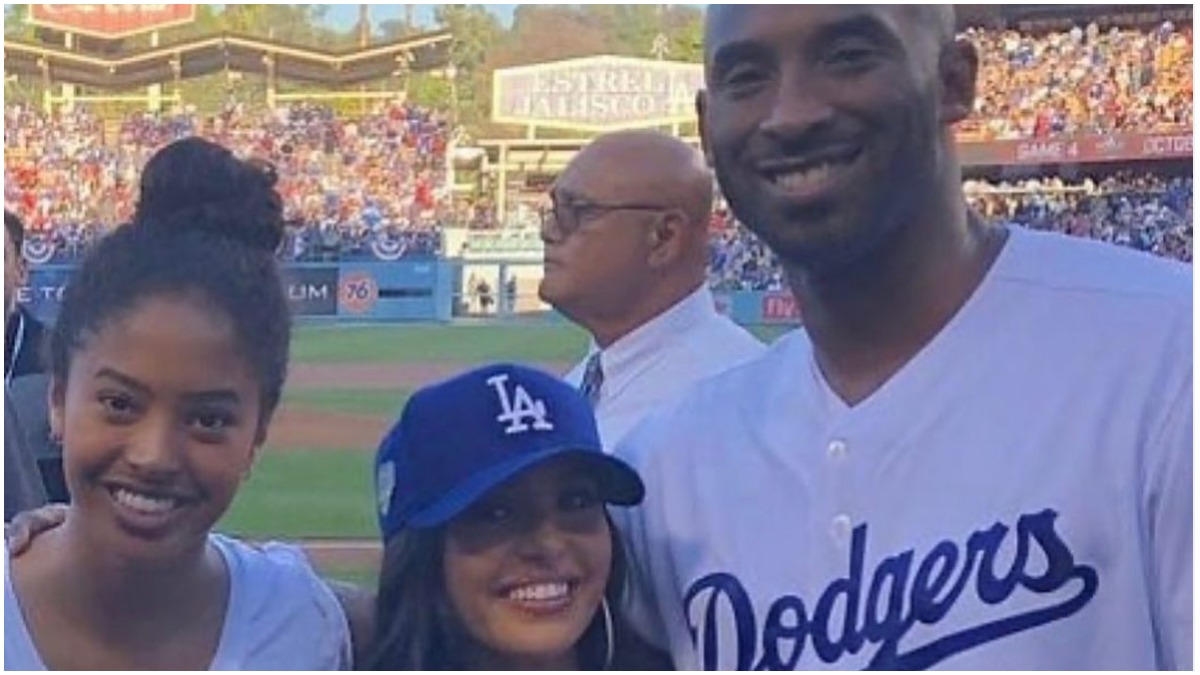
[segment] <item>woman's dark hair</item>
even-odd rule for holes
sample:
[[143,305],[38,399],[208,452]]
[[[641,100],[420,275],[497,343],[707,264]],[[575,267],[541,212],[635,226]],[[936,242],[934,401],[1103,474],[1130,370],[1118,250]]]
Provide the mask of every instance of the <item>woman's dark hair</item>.
[[[149,296],[164,294],[195,295],[228,316],[244,356],[258,377],[262,398],[261,434],[279,401],[289,358],[291,316],[273,253],[283,235],[282,210],[270,180],[214,143],[189,139],[169,146],[150,159],[143,181],[142,201],[133,223],[118,228],[95,245],[68,283],[50,341],[50,372],[61,384],[67,381],[73,354],[108,323],[124,315]],[[235,190],[213,201],[204,201],[230,176],[242,177]]]
[[[240,161],[227,148],[198,137],[190,137],[171,143],[154,154],[144,167],[140,182],[140,195],[133,222],[174,220],[178,212],[201,208],[222,213],[237,213],[244,229],[238,238],[253,246],[275,250],[283,237],[283,215],[282,200],[274,188],[277,176],[272,166],[259,160]],[[220,219],[209,219],[200,227],[215,226],[214,234],[221,235]]]
[[[427,530],[408,528],[395,535],[385,546],[376,603],[374,643],[367,651],[365,662],[357,665],[361,670],[463,670],[476,666],[462,661],[463,655],[471,652],[472,639],[461,624],[445,590],[443,559],[445,526]],[[615,656],[610,668],[622,670],[670,669],[670,662],[666,655],[651,648],[638,638],[621,616],[622,599],[627,586],[628,564],[622,541],[610,517],[606,514],[612,545],[612,563],[605,592],[614,623]],[[581,670],[602,670],[605,666],[607,640],[602,612],[598,613],[580,639],[578,657]]]
[[13,244],[15,251],[19,254],[21,253],[24,240],[24,225],[18,216],[6,208],[4,211],[4,223],[6,231],[6,235]]

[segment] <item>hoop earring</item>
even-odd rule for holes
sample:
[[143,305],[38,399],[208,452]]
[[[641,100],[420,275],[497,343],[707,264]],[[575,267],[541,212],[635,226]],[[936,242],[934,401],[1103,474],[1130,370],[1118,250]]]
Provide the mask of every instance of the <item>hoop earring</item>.
[[606,655],[604,664],[602,670],[611,670],[615,652],[615,634],[612,615],[606,598],[602,596],[601,607],[603,614],[606,643]]

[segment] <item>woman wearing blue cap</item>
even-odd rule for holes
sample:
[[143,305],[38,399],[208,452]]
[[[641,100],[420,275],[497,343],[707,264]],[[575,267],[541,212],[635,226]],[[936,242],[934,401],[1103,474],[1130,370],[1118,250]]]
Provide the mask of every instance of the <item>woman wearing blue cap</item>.
[[481,368],[416,393],[380,446],[376,466],[379,518],[385,549],[375,610],[374,640],[361,667],[372,669],[557,669],[669,669],[669,659],[636,637],[615,611],[626,580],[625,556],[604,504],[628,506],[640,503],[645,489],[634,470],[603,452],[590,405],[574,389],[549,374],[512,364]]
[[[385,547],[378,594],[374,599],[355,588],[338,586],[353,628],[358,669],[401,670],[536,670],[670,670],[670,657],[639,639],[617,612],[626,581],[625,553],[604,505],[632,506],[641,502],[645,488],[632,468],[603,452],[590,404],[575,390],[552,375],[521,366],[495,364],[418,391],[380,445],[375,466],[380,526]],[[59,524],[55,512],[33,512],[24,519],[15,549],[23,548],[29,536]]]

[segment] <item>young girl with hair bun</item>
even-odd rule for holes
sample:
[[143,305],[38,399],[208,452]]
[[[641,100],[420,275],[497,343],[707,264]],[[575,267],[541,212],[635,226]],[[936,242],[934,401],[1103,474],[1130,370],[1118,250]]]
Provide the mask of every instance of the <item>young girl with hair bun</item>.
[[[39,536],[20,557],[11,558],[5,570],[5,668],[70,670],[339,669],[350,666],[349,631],[340,604],[298,549],[281,545],[251,546],[211,532],[251,470],[280,397],[288,361],[291,319],[273,254],[282,236],[282,219],[272,177],[206,141],[189,140],[168,147],[152,160],[146,176],[189,177],[193,188],[144,190],[138,217],[97,244],[67,286],[50,345],[52,429],[63,441],[66,478],[72,498],[64,524]],[[214,181],[213,166],[232,179],[222,191],[203,193]]]

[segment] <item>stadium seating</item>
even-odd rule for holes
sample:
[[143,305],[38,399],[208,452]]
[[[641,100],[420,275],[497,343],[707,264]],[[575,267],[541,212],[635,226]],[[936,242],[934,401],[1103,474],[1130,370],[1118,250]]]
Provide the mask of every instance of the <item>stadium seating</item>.
[[[26,218],[33,244],[62,258],[74,258],[104,231],[127,219],[132,212],[140,168],[158,146],[193,133],[215,139],[241,155],[263,158],[276,166],[291,228],[280,256],[302,262],[441,254],[443,225],[486,227],[497,224],[495,213],[476,207],[469,216],[454,212],[447,183],[446,148],[452,131],[447,114],[400,103],[380,104],[365,116],[347,117],[321,105],[297,104],[270,112],[254,112],[232,101],[215,115],[188,108],[167,114],[138,113],[105,122],[85,109],[48,116],[27,105],[5,105],[5,203]],[[1175,130],[1192,127],[1192,28],[1165,23],[1152,29],[1099,29],[1095,24],[1035,35],[1006,30],[971,29],[964,34],[981,49],[980,96],[975,115],[959,131],[974,140],[1035,139],[1062,135]],[[969,183],[971,204],[991,220],[1101,239],[1191,262],[1192,179],[1123,174],[1100,181],[1041,178],[1013,184]],[[721,212],[714,216],[711,283],[721,289],[775,290],[783,286],[782,274],[765,247]]]

